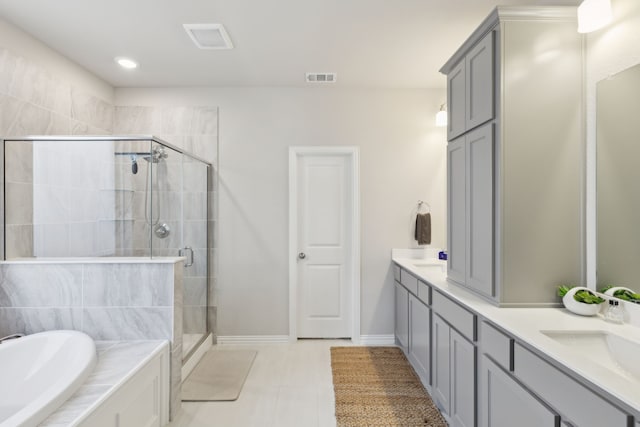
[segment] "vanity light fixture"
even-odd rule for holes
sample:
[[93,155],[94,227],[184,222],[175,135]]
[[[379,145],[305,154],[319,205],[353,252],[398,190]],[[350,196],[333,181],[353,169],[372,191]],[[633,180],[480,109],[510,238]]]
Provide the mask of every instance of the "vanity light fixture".
[[123,57],[117,57],[113,59],[122,67],[126,69],[134,69],[138,67],[137,63],[131,59]]
[[447,104],[441,104],[440,109],[436,115],[435,119],[435,123],[437,127],[443,127],[447,126],[447,119],[448,121],[447,112],[445,106]]
[[578,21],[578,33],[587,33],[598,30],[611,22],[613,17],[612,16],[611,0],[584,0],[577,9]]

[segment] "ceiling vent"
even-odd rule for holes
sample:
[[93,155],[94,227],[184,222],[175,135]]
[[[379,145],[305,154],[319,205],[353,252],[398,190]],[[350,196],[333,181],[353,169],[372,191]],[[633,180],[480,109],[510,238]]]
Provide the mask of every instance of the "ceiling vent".
[[227,33],[222,24],[183,24],[184,29],[197,47],[201,49],[232,49],[233,45],[230,38]]
[[306,82],[311,83],[335,83],[337,79],[337,73],[306,73]]

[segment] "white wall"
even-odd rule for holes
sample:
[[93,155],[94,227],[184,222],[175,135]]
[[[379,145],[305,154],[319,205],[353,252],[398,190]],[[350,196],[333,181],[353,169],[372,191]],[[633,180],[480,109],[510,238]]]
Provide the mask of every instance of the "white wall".
[[326,87],[310,88],[260,88],[116,89],[116,105],[218,105],[220,109],[219,136],[219,259],[217,291],[218,336],[252,335],[288,335],[288,147],[292,145],[358,145],[361,151],[362,267],[361,307],[361,334],[393,334],[393,280],[390,268],[390,249],[414,246],[410,233],[412,214],[419,198],[429,202],[432,208],[433,246],[445,246],[446,154],[445,128],[434,128],[434,116],[445,97],[444,90],[338,90]]
[[640,0],[612,0],[614,19],[613,23],[602,29],[587,36],[587,76],[586,99],[587,128],[586,132],[587,154],[587,244],[587,281],[590,286],[596,286],[596,220],[595,216],[596,208],[595,194],[596,184],[596,86],[597,82],[611,75],[619,72],[640,62]]

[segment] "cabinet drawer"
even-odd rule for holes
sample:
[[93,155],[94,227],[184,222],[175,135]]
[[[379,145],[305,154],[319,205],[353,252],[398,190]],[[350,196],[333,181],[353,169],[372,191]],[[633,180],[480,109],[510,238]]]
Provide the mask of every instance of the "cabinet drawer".
[[401,268],[400,277],[400,283],[404,286],[411,292],[416,296],[418,292],[418,279],[405,270]]
[[514,340],[505,334],[498,330],[488,323],[484,321],[480,325],[480,331],[479,336],[482,352],[490,357],[499,365],[506,370],[513,371],[513,346]]
[[561,371],[517,343],[514,347],[514,373],[526,386],[537,394],[545,401],[554,406],[569,423],[582,427],[627,427],[632,422],[631,416],[627,414]]
[[476,315],[468,311],[442,294],[436,291],[434,291],[432,295],[432,308],[447,322],[467,338],[472,341],[476,341],[476,322],[477,320]]
[[480,427],[557,427],[561,418],[542,403],[496,364],[486,356],[482,356],[479,369],[480,393],[479,423]]
[[399,282],[400,280],[400,268],[398,265],[394,264],[393,265],[393,271],[394,279]]
[[431,305],[431,287],[429,286],[425,283],[421,281],[418,281],[418,286],[417,295],[419,299],[423,302],[428,305]]

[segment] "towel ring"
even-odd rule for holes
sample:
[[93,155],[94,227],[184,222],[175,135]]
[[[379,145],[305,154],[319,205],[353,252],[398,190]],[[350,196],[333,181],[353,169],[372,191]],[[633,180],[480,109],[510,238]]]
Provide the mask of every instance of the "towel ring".
[[418,200],[417,207],[417,211],[420,212],[420,209],[424,206],[422,205],[426,205],[427,208],[427,212],[430,212],[431,208],[429,204],[428,203],[421,200]]

